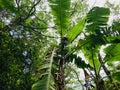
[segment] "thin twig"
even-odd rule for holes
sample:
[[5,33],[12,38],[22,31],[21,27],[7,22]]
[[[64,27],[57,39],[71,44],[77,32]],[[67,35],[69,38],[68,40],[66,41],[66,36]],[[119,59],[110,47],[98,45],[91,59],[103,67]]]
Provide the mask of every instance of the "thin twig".
[[22,0],[15,0],[18,10],[19,13],[20,11],[20,1]]
[[26,28],[37,29],[44,29],[53,28],[55,27],[37,27],[27,26],[23,24],[19,24],[22,26]]
[[39,34],[46,37],[53,38],[59,38],[61,37],[57,37],[45,35],[40,32],[34,29],[42,29],[53,28],[51,27],[42,28],[38,28],[27,26],[26,26],[22,24],[21,24],[23,27],[32,29],[32,30],[38,34]]
[[[29,19],[29,16],[33,15],[35,12],[35,7],[39,4],[41,0],[40,0],[34,4],[29,11],[29,13],[24,19],[25,21],[28,17]],[[33,8],[34,10],[32,13]]]
[[82,90],[84,90],[84,87],[82,86],[84,86],[81,81],[80,82],[79,76],[75,69],[71,68],[71,66],[67,65],[76,75],[79,83],[81,84],[82,88]]
[[75,8],[77,7],[78,2],[75,3],[77,4],[75,4],[73,12],[70,14],[70,18],[75,12]]
[[41,21],[46,24],[46,21],[45,20],[41,20],[35,13],[34,16],[35,16],[37,20]]

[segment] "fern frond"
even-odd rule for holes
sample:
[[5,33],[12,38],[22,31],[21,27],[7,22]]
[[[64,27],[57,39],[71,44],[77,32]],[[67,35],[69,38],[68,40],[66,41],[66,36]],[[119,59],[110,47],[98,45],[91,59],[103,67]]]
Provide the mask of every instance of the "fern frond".
[[50,60],[47,60],[50,62],[45,61],[47,62],[43,62],[47,64],[44,64],[44,65],[40,67],[41,71],[45,71],[42,73],[41,72],[42,76],[41,81],[40,79],[37,83],[33,84],[32,89],[33,90],[55,90],[54,83],[54,81],[53,76],[51,71],[52,71],[53,62],[54,52],[55,54],[55,49],[53,49],[52,54]]

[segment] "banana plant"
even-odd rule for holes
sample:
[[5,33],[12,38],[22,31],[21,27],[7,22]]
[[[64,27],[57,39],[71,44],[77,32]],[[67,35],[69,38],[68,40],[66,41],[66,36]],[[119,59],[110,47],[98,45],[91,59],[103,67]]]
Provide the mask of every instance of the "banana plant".
[[[52,14],[53,16],[54,22],[57,27],[58,28],[56,28],[59,34],[61,40],[59,45],[58,54],[56,50],[56,52],[57,60],[54,60],[52,61],[55,62],[57,61],[57,65],[56,65],[58,70],[55,71],[57,72],[51,73],[53,72],[48,73],[52,75],[55,77],[54,81],[54,85],[55,87],[50,89],[50,87],[46,89],[45,87],[39,89],[44,90],[54,90],[54,89],[59,90],[63,90],[67,89],[65,87],[64,68],[64,64],[65,66],[66,62],[70,62],[71,60],[75,59],[75,64],[80,68],[86,68],[91,67],[95,70],[94,71],[97,79],[99,77],[99,73],[101,65],[101,63],[98,59],[98,54],[101,47],[101,46],[109,43],[116,40],[116,38],[113,38],[111,32],[108,30],[103,30],[108,26],[107,23],[109,18],[110,12],[111,11],[107,8],[99,7],[95,7],[90,10],[85,17],[74,26],[73,26],[71,30],[69,30],[70,24],[70,8],[71,0],[48,0],[50,5]],[[84,34],[84,39],[79,39],[79,41],[77,47],[75,47],[74,51],[78,50],[82,50],[83,54],[84,52],[85,57],[89,64],[88,66],[85,62],[84,62],[76,55],[72,54],[75,52],[71,51],[67,51],[66,48],[67,45],[70,44],[74,43],[74,41],[80,34]],[[40,80],[39,84],[38,82],[37,84],[38,88],[43,86],[38,86],[44,82],[45,86],[51,83],[47,83],[44,81]],[[39,90],[34,88],[36,88],[36,85],[33,85],[33,90]],[[52,64],[49,66],[54,66],[53,63],[49,63]],[[49,79],[48,77],[47,81],[51,81]],[[99,87],[96,89],[99,90]],[[53,58],[53,55],[52,56]],[[68,60],[70,61],[67,61]]]

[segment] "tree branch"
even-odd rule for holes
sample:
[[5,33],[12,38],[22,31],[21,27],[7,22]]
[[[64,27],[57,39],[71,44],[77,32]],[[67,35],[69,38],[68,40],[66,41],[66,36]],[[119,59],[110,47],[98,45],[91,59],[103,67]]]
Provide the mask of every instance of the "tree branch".
[[61,37],[57,37],[45,35],[40,32],[34,29],[44,29],[51,28],[55,28],[53,27],[46,27],[42,28],[36,27],[26,26],[22,24],[19,25],[21,25],[25,28],[27,28],[31,29],[38,34],[39,34],[46,37],[53,38],[59,38]]
[[[38,0],[38,2],[37,2],[33,5],[29,11],[28,15],[23,19],[25,20],[35,13],[36,9],[35,8],[40,2],[42,0]],[[32,13],[33,8],[34,10]],[[34,1],[35,3],[35,0]]]

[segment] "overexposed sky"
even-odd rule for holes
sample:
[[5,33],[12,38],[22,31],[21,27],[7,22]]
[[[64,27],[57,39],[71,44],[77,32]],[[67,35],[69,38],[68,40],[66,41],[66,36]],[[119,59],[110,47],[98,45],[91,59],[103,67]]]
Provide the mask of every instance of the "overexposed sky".
[[90,7],[94,6],[98,6],[103,7],[106,1],[108,1],[115,4],[120,4],[120,0],[88,0],[88,5],[89,3]]

